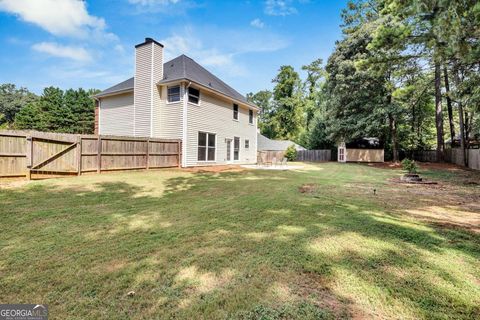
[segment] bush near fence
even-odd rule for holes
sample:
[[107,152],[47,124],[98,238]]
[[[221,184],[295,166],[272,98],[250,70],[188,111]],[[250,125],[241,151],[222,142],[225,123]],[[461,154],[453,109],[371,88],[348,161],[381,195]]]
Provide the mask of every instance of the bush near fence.
[[98,172],[117,170],[148,169],[181,166],[181,140],[175,139],[165,139],[92,135],[82,135],[49,133],[34,131],[0,131],[0,177],[25,176],[30,179],[32,175],[40,175],[44,177],[49,175],[70,174],[80,175],[85,172]]

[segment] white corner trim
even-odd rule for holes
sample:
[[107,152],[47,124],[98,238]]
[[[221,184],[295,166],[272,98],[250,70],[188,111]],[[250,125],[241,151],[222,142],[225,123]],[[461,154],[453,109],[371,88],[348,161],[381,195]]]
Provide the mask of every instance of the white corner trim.
[[187,165],[187,112],[188,110],[187,105],[187,101],[186,97],[187,93],[187,89],[185,84],[181,84],[180,90],[183,90],[183,105],[182,128],[182,167],[186,167]]
[[256,113],[254,113],[254,126],[255,134],[254,132],[255,146],[255,153],[254,155],[255,163],[257,163],[258,147],[258,134],[259,136],[258,129],[258,120],[257,122],[258,116],[258,112]]
[[155,64],[154,56],[155,52],[154,48],[154,44],[152,41],[151,48],[151,60],[150,81],[150,137],[153,137],[153,116],[154,96],[154,62]]
[[101,99],[99,99],[98,102],[98,120],[97,118],[98,124],[98,130],[97,134],[100,135],[101,133],[101,117],[100,119],[101,115]]
[[133,134],[131,135],[135,136],[136,130],[136,99],[135,94],[136,96],[136,89],[135,91],[136,86],[137,76],[137,52],[135,51],[139,49],[135,49],[134,60],[134,81],[133,100],[134,98],[133,105]]

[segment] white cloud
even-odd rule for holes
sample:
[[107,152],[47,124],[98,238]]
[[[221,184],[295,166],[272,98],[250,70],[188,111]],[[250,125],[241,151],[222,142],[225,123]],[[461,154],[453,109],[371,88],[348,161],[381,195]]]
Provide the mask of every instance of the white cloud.
[[200,6],[198,3],[192,0],[128,0],[128,2],[136,7],[136,14],[153,14],[161,12],[161,13],[171,15],[183,14],[189,9]]
[[258,18],[255,19],[250,22],[250,24],[251,26],[261,29],[265,26],[264,22],[262,21]]
[[146,6],[157,5],[164,5],[175,4],[180,2],[180,0],[128,0],[129,2],[129,3],[142,5]]
[[[213,68],[230,76],[244,76],[248,74],[247,67],[238,62],[237,57],[244,54],[259,52],[270,52],[278,50],[287,46],[288,42],[276,36],[262,31],[222,30],[217,28],[204,30],[200,30],[197,28],[187,27],[178,34],[174,34],[167,38],[160,41],[164,45],[165,55],[165,59],[171,59],[181,54],[185,54],[194,59],[202,65]],[[202,35],[209,35],[207,39]]]
[[190,30],[183,35],[174,35],[161,41],[165,48],[165,54],[167,59],[176,57],[181,54],[185,54],[199,60],[198,62],[207,66],[224,66],[232,63],[233,54],[229,53],[222,53],[217,50],[219,49],[213,48],[209,49],[205,48],[201,40],[192,35]]
[[48,54],[55,57],[65,58],[70,59],[81,62],[88,62],[92,61],[92,57],[89,52],[85,49],[81,47],[64,46],[53,42],[43,42],[32,45],[32,49],[36,51]]
[[265,10],[264,10],[267,15],[280,16],[285,16],[293,14],[295,14],[298,12],[296,8],[292,5],[293,0],[266,0],[265,3]]
[[104,32],[106,26],[105,19],[93,16],[88,13],[85,1],[73,0],[0,0],[0,11],[4,11],[15,15],[24,21],[32,23],[57,36],[70,36],[84,38],[92,34],[109,38],[117,38],[112,34]]

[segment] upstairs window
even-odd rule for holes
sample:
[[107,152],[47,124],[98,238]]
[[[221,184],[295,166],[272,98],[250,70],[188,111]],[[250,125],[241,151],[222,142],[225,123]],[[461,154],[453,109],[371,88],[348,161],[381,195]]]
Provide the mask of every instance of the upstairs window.
[[253,120],[254,116],[253,114],[253,110],[249,110],[249,123],[252,124],[253,124]]
[[198,161],[215,161],[216,142],[216,138],[215,134],[207,133],[203,132],[199,132],[198,135],[198,158],[197,156]]
[[197,89],[190,87],[188,89],[188,102],[195,104],[199,104],[200,98],[200,91]]
[[175,86],[171,87],[168,87],[167,92],[168,90],[168,100],[167,100],[169,103],[176,102],[180,101],[180,86]]
[[234,120],[238,120],[238,106],[239,105],[235,104],[233,106],[233,118]]

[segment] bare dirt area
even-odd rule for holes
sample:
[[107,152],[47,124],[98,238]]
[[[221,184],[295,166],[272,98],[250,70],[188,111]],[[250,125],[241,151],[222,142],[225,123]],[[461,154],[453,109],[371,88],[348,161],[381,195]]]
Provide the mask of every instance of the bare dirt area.
[[236,172],[245,171],[246,169],[238,165],[220,165],[216,166],[211,166],[195,167],[182,169],[183,171],[195,173],[205,173],[209,172],[213,173],[228,172]]
[[[419,162],[415,162],[421,167],[419,168],[430,169],[442,170],[455,171],[459,170],[462,171],[470,171],[470,170],[458,165],[450,163],[443,163],[423,162]],[[402,167],[401,163],[400,162],[394,163],[396,162],[385,162],[381,163],[372,163],[366,164],[367,166],[372,167],[386,169],[401,169]]]
[[389,191],[391,194],[390,205],[396,207],[400,211],[420,220],[431,223],[440,227],[455,228],[459,228],[480,234],[480,187],[474,184],[464,183],[470,179],[477,177],[471,177],[457,178],[465,181],[455,181],[449,182],[439,179],[437,184],[402,184],[395,181],[390,182],[392,187]]

